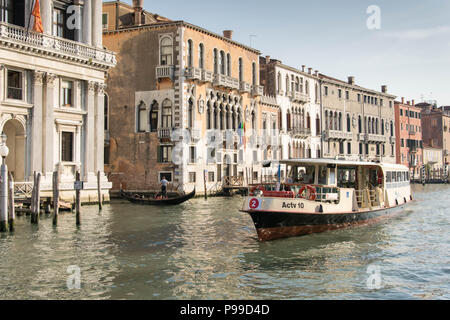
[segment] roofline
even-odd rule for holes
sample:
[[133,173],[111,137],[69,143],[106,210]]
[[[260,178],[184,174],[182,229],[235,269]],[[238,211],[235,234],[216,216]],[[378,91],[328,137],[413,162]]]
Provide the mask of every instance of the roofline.
[[[305,72],[293,67],[284,64],[279,60],[275,59],[268,64],[267,65],[273,64],[274,66],[278,66],[303,75],[317,80],[321,79],[319,77],[313,74],[308,74],[310,73]],[[264,58],[266,57],[261,57]]]
[[356,161],[344,160],[340,160],[320,158],[321,159],[297,159],[281,160],[277,163],[284,164],[290,164],[294,163],[305,164],[333,164],[346,166],[344,165],[366,166],[377,166],[389,168],[405,169],[408,170],[408,167],[400,164],[386,163],[368,162]]
[[181,27],[185,27],[193,29],[197,31],[202,32],[214,37],[221,39],[221,40],[237,46],[242,48],[255,54],[259,56],[261,53],[259,50],[249,47],[233,40],[232,40],[210,31],[182,20],[176,21],[166,21],[158,23],[154,23],[150,24],[135,26],[128,27],[115,30],[107,30],[103,31],[103,34],[111,34],[125,32],[136,31],[161,27],[168,27],[172,26]]

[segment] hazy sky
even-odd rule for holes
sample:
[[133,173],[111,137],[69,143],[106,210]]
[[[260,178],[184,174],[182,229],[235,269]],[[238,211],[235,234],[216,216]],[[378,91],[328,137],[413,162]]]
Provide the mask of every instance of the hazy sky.
[[[319,1],[279,0],[275,1],[259,0],[166,0],[162,1],[144,0],[144,8],[148,11],[176,20],[183,20],[220,34],[227,29],[235,30],[232,39],[260,50],[263,56],[269,55],[293,67],[300,68],[303,64],[328,75],[344,80],[350,75],[355,76],[356,84],[373,89],[380,90],[381,85],[386,84],[390,93],[409,100],[414,99],[418,102],[424,100],[437,100],[438,105],[450,105],[450,0],[409,1],[403,0],[329,0]],[[367,20],[374,14],[367,14],[367,8],[372,5],[380,7],[380,30],[370,30],[367,26]],[[123,1],[132,4],[131,0]]]

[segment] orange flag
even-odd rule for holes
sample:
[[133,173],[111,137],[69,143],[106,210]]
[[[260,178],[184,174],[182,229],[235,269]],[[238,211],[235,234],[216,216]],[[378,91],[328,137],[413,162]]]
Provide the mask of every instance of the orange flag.
[[37,32],[42,33],[44,32],[42,23],[39,0],[36,0],[34,9],[33,10],[32,14],[34,17],[34,22],[33,31]]

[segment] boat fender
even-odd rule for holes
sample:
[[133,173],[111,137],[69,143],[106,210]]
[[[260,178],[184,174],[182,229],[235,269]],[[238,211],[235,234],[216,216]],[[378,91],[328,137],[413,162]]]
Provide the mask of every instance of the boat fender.
[[323,213],[323,207],[321,204],[319,207],[319,213]]
[[410,200],[413,201],[413,197],[414,196],[410,195]]
[[399,205],[398,200],[398,199],[395,200],[396,202],[397,207]]
[[407,203],[406,196],[404,199],[404,203]]

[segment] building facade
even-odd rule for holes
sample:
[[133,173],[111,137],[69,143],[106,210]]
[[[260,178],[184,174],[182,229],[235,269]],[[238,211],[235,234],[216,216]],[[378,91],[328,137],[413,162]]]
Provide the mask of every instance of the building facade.
[[421,108],[421,112],[423,135],[422,134],[424,146],[436,149],[442,149],[442,163],[448,165],[450,159],[449,155],[450,145],[450,114],[443,108],[437,108],[436,106],[426,103],[421,103],[417,105]]
[[[232,40],[232,31],[224,31],[222,36],[183,21],[160,21],[156,19],[146,24],[138,19],[133,26],[111,27],[104,30],[103,38],[105,46],[118,53],[118,65],[112,72],[108,82],[109,114],[109,135],[110,139],[109,162],[105,168],[110,174],[114,189],[143,190],[154,190],[159,188],[159,182],[163,176],[172,183],[169,188],[190,191],[195,187],[199,194],[204,191],[204,177],[208,191],[212,190],[227,177],[260,179],[262,170],[259,164],[265,156],[275,157],[278,151],[270,147],[273,139],[257,136],[258,131],[273,125],[277,127],[278,109],[269,103],[263,106],[259,103],[264,90],[259,84],[259,52]],[[113,15],[118,11],[113,4],[104,3],[104,10],[108,12],[110,21],[123,20]],[[137,1],[133,10],[135,16],[142,17],[140,5]],[[265,150],[270,149],[270,153],[263,154],[263,145]],[[126,4],[117,4],[126,8]],[[146,12],[150,16],[158,16]]]
[[104,105],[105,73],[115,65],[115,54],[102,48],[101,0],[85,1],[64,1],[40,0],[43,33],[33,32],[34,17],[30,14],[35,2],[30,0],[1,1],[0,12],[0,130],[7,135],[7,145],[11,151],[5,160],[17,184],[24,184],[32,180],[33,172],[42,172],[41,188],[43,196],[52,195],[48,191],[52,190],[52,173],[57,169],[60,173],[60,185],[62,199],[73,199],[75,174],[79,169],[85,187],[81,193],[82,201],[97,201],[97,172],[101,171],[101,184],[103,196],[108,199],[110,184],[103,173],[104,127]]
[[395,135],[394,102],[395,96],[388,94],[386,86],[382,86],[381,92],[361,87],[355,84],[355,77],[349,77],[347,82],[336,79],[320,74],[320,84],[322,131],[322,150],[325,158],[336,158],[350,160],[379,161],[391,163],[395,163]]
[[299,70],[282,64],[281,61],[272,59],[268,56],[260,59],[260,65],[261,83],[264,87],[265,95],[273,97],[279,107],[279,121],[280,125],[279,130],[281,151],[283,159],[301,158],[321,158],[321,131],[320,108],[319,78],[317,72],[313,73],[310,67],[307,72],[304,65],[301,70]]
[[420,178],[420,169],[423,164],[423,150],[421,116],[421,108],[415,106],[414,100],[406,102],[403,97],[400,102],[395,101],[395,115],[396,149],[396,160],[398,164],[402,164],[410,168],[412,177],[416,178]]

